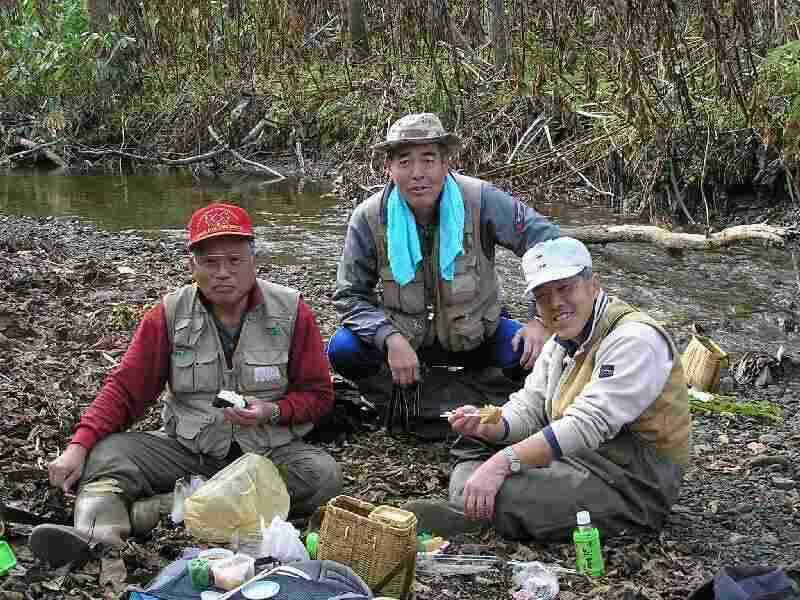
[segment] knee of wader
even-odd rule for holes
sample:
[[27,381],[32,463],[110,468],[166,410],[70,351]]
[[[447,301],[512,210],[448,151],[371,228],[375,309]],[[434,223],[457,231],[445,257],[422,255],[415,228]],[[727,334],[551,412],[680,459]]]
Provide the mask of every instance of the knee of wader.
[[330,339],[327,345],[327,357],[334,371],[347,379],[356,380],[375,374],[379,371],[383,358],[382,354],[376,349],[372,352],[361,339],[346,327],[340,327]]
[[316,475],[314,479],[314,486],[305,490],[297,490],[293,495],[292,514],[296,516],[303,516],[312,514],[316,508],[325,504],[331,499],[342,493],[343,481],[341,467],[331,455],[322,454],[315,459],[315,467]]

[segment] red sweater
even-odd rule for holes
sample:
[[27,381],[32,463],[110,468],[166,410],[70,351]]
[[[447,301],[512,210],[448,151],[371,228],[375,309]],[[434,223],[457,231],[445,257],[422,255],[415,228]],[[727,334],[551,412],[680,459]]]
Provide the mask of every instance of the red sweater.
[[[87,409],[76,427],[71,443],[76,443],[90,450],[96,443],[112,433],[124,430],[143,416],[146,409],[157,401],[168,380],[172,348],[169,339],[164,309],[161,302],[145,314],[134,335],[133,339],[120,364],[111,371],[97,397]],[[301,297],[298,307],[288,365],[289,388],[285,396],[278,401],[281,411],[280,423],[286,425],[317,421],[333,407],[333,387],[320,333],[313,314]],[[264,302],[259,287],[255,286],[249,297],[248,312]]]

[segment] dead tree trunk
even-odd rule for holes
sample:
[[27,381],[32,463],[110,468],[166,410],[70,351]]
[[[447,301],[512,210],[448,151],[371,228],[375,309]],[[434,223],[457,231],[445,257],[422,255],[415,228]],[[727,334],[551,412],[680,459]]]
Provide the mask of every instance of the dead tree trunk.
[[107,31],[109,26],[110,4],[111,0],[88,0],[87,5],[91,30],[95,32],[103,32]]
[[359,58],[368,58],[370,51],[366,21],[364,13],[364,4],[363,0],[350,0],[349,6],[350,10],[350,16],[349,25],[352,45],[356,53]]
[[495,67],[500,70],[505,70],[508,64],[510,55],[508,25],[504,2],[504,0],[490,0],[491,26],[491,30],[495,61]]
[[448,0],[434,0],[431,4],[431,38],[433,42],[442,40],[462,50],[471,52],[472,50],[468,42],[451,17],[448,2]]

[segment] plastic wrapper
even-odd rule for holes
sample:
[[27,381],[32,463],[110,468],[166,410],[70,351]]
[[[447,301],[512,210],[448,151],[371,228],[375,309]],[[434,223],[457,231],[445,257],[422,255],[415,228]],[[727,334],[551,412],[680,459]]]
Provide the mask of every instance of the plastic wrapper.
[[263,539],[260,552],[262,556],[269,556],[276,560],[285,563],[304,560],[309,560],[309,553],[301,540],[299,531],[290,523],[275,515],[268,527],[263,532]]
[[194,475],[188,483],[182,477],[176,481],[173,496],[173,502],[170,517],[173,523],[181,523],[184,519],[185,500],[193,494],[205,481],[202,477]]
[[513,600],[552,600],[558,595],[559,589],[558,577],[555,570],[540,562],[521,562],[513,563],[513,571],[512,580],[516,588],[510,592]]
[[430,553],[417,552],[416,572],[423,575],[451,576],[456,575],[472,575],[494,570],[501,564],[501,559],[495,556],[487,555],[444,554],[436,552]]
[[290,498],[284,482],[277,469],[272,462],[263,456],[247,453],[220,471],[205,483],[184,502],[184,520],[187,531],[197,539],[212,543],[229,543],[237,534],[240,541],[262,541],[261,520],[268,522],[277,516],[284,520],[289,514]]

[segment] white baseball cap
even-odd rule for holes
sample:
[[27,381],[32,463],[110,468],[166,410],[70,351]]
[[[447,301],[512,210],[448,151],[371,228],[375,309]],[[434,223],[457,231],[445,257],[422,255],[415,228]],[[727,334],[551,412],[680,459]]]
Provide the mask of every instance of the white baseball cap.
[[592,268],[592,261],[589,251],[581,241],[570,237],[561,237],[538,243],[524,254],[522,260],[522,267],[527,284],[526,293],[543,284],[571,277],[578,274],[587,267]]

